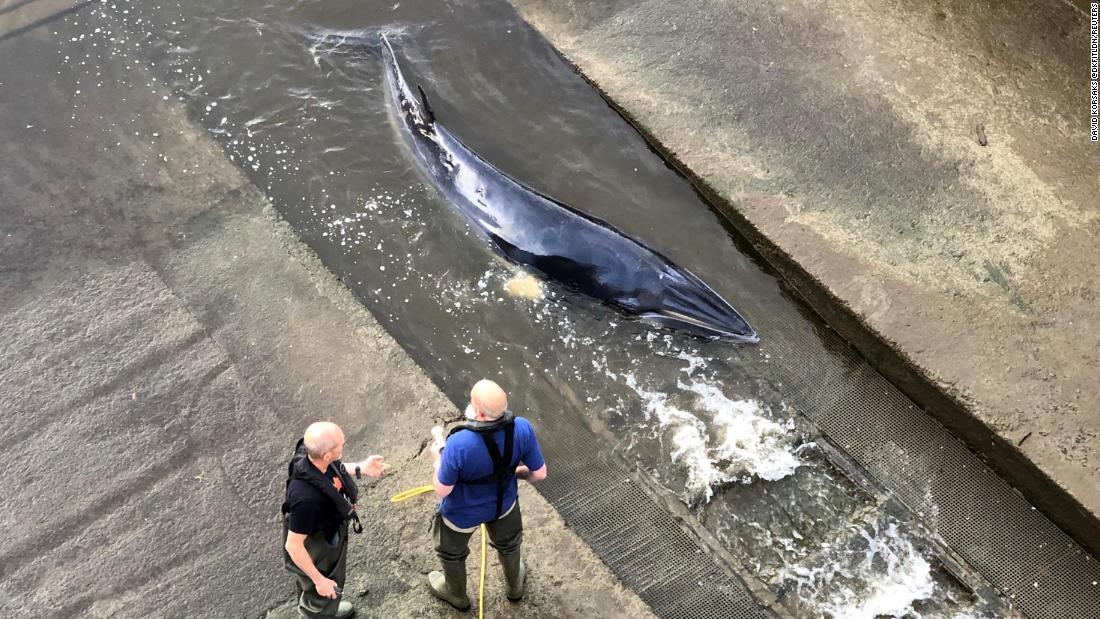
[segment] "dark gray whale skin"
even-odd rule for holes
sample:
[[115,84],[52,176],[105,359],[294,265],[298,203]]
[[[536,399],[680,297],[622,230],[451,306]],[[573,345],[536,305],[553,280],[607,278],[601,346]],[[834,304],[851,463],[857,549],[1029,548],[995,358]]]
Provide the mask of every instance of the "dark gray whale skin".
[[388,38],[383,33],[381,43],[388,93],[406,140],[433,185],[461,212],[471,226],[503,256],[571,289],[601,301],[625,313],[660,325],[707,338],[749,343],[759,342],[758,334],[732,306],[697,277],[606,222],[577,210],[514,180],[473,152],[436,120],[422,89],[416,94],[405,81]]

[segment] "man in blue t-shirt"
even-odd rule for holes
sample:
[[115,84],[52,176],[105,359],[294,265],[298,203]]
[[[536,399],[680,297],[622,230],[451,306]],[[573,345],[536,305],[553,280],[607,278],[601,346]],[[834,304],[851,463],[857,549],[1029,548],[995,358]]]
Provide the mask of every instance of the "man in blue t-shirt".
[[514,416],[507,409],[507,396],[500,386],[490,380],[482,380],[474,385],[466,412],[467,422],[458,425],[443,443],[441,429],[437,434],[432,450],[435,473],[433,480],[434,489],[441,502],[433,527],[437,552],[444,570],[429,573],[429,585],[433,594],[461,611],[470,608],[470,600],[466,593],[466,561],[470,536],[482,523],[486,524],[491,545],[498,551],[507,586],[507,598],[518,602],[523,596],[526,571],[521,555],[522,522],[518,500],[518,478],[534,482],[546,478],[546,466],[532,426],[526,419]]

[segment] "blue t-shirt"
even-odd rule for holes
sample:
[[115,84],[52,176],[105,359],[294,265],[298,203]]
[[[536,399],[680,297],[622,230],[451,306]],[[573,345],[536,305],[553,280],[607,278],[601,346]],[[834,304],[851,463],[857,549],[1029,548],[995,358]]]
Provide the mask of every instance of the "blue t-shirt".
[[[496,513],[497,483],[477,484],[463,484],[462,480],[474,480],[491,475],[493,471],[492,460],[483,439],[478,432],[463,430],[448,437],[441,458],[441,462],[437,477],[439,483],[455,486],[450,494],[443,498],[440,507],[441,514],[457,527],[466,528],[492,521]],[[524,464],[533,471],[541,468],[545,463],[532,426],[523,417],[515,417],[512,465]],[[518,481],[513,477],[506,486],[502,509],[507,510],[518,497]],[[504,428],[494,431],[493,436],[502,455],[504,450]]]

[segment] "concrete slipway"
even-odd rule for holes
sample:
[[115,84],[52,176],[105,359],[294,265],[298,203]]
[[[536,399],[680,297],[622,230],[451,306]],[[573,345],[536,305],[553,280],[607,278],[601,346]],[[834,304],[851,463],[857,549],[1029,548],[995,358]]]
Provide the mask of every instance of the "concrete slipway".
[[[0,476],[0,521],[8,532],[0,543],[0,615],[7,617],[215,617],[294,616],[292,582],[280,566],[278,505],[289,451],[305,426],[316,418],[332,418],[348,430],[347,454],[383,453],[395,474],[364,489],[365,530],[351,543],[349,593],[367,617],[448,616],[446,607],[426,594],[425,575],[435,562],[426,526],[431,512],[427,500],[391,506],[388,496],[427,481],[431,463],[420,445],[431,425],[458,412],[370,315],[294,236],[205,133],[190,124],[179,109],[142,88],[93,90],[74,115],[72,77],[57,71],[58,42],[47,27],[4,36],[58,10],[59,6],[31,5],[37,16],[16,9],[0,20],[0,217],[0,436],[9,459]],[[525,605],[506,602],[494,558],[487,585],[487,616],[648,616],[647,606],[621,584],[536,492],[523,490],[532,575]],[[152,79],[139,68],[117,62],[105,64],[103,79],[143,85]]]
[[1095,553],[1100,547],[1097,438],[1100,434],[1100,302],[1100,148],[1088,136],[1088,23],[1085,3],[788,1],[753,3],[712,2],[516,0],[517,8],[670,159],[674,161],[822,316],[904,392],[962,438],[1043,511]]
[[[143,90],[86,93],[75,115],[72,84],[50,59],[58,47],[38,20],[67,9],[68,3],[6,3],[0,27],[3,162],[0,166],[3,366],[4,443],[17,446],[2,484],[10,536],[0,549],[6,593],[1,608],[11,615],[203,614],[209,603],[231,615],[286,614],[289,588],[270,538],[286,445],[319,410],[352,429],[348,451],[385,451],[399,472],[367,492],[373,525],[352,552],[360,604],[378,616],[433,615],[441,611],[417,585],[431,559],[419,510],[394,511],[383,499],[393,491],[422,482],[427,470],[420,443],[407,438],[455,411],[397,346],[298,241],[234,167],[174,108]],[[905,392],[964,438],[1077,539],[1094,549],[1096,401],[1095,304],[1097,153],[1088,145],[1075,67],[1084,62],[1085,20],[1071,5],[933,5],[920,9],[859,5],[614,2],[597,5],[519,0],[517,7],[689,175],[825,317]],[[641,615],[647,612],[536,494],[528,494],[532,554],[543,562],[524,613],[544,616]],[[138,84],[156,81],[137,67],[118,62],[108,78]],[[568,564],[553,562],[551,547],[568,557]]]

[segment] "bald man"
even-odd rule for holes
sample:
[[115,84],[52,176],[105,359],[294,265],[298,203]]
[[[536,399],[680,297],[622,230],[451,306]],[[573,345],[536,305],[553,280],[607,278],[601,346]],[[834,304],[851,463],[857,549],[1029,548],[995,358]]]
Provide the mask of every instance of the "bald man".
[[433,487],[441,502],[433,527],[437,552],[444,570],[429,573],[429,587],[434,595],[460,610],[467,610],[471,604],[466,591],[466,561],[470,536],[481,524],[486,523],[491,545],[498,551],[506,582],[508,599],[515,602],[523,597],[526,572],[521,556],[522,522],[518,500],[518,479],[537,481],[546,478],[546,466],[533,429],[528,421],[509,412],[507,397],[500,385],[488,380],[482,380],[474,385],[466,412],[467,421],[453,427],[445,443],[439,430],[432,448],[434,468]]
[[300,589],[299,606],[300,616],[309,619],[333,618],[344,619],[355,613],[351,603],[341,599],[345,579],[349,521],[354,521],[356,533],[362,530],[355,510],[358,497],[358,489],[354,479],[361,479],[362,474],[379,478],[389,469],[381,456],[374,455],[361,462],[346,464],[341,462],[345,440],[344,432],[335,423],[318,421],[307,428],[289,465],[285,501],[283,505],[285,548],[284,561],[287,569],[297,576]]

